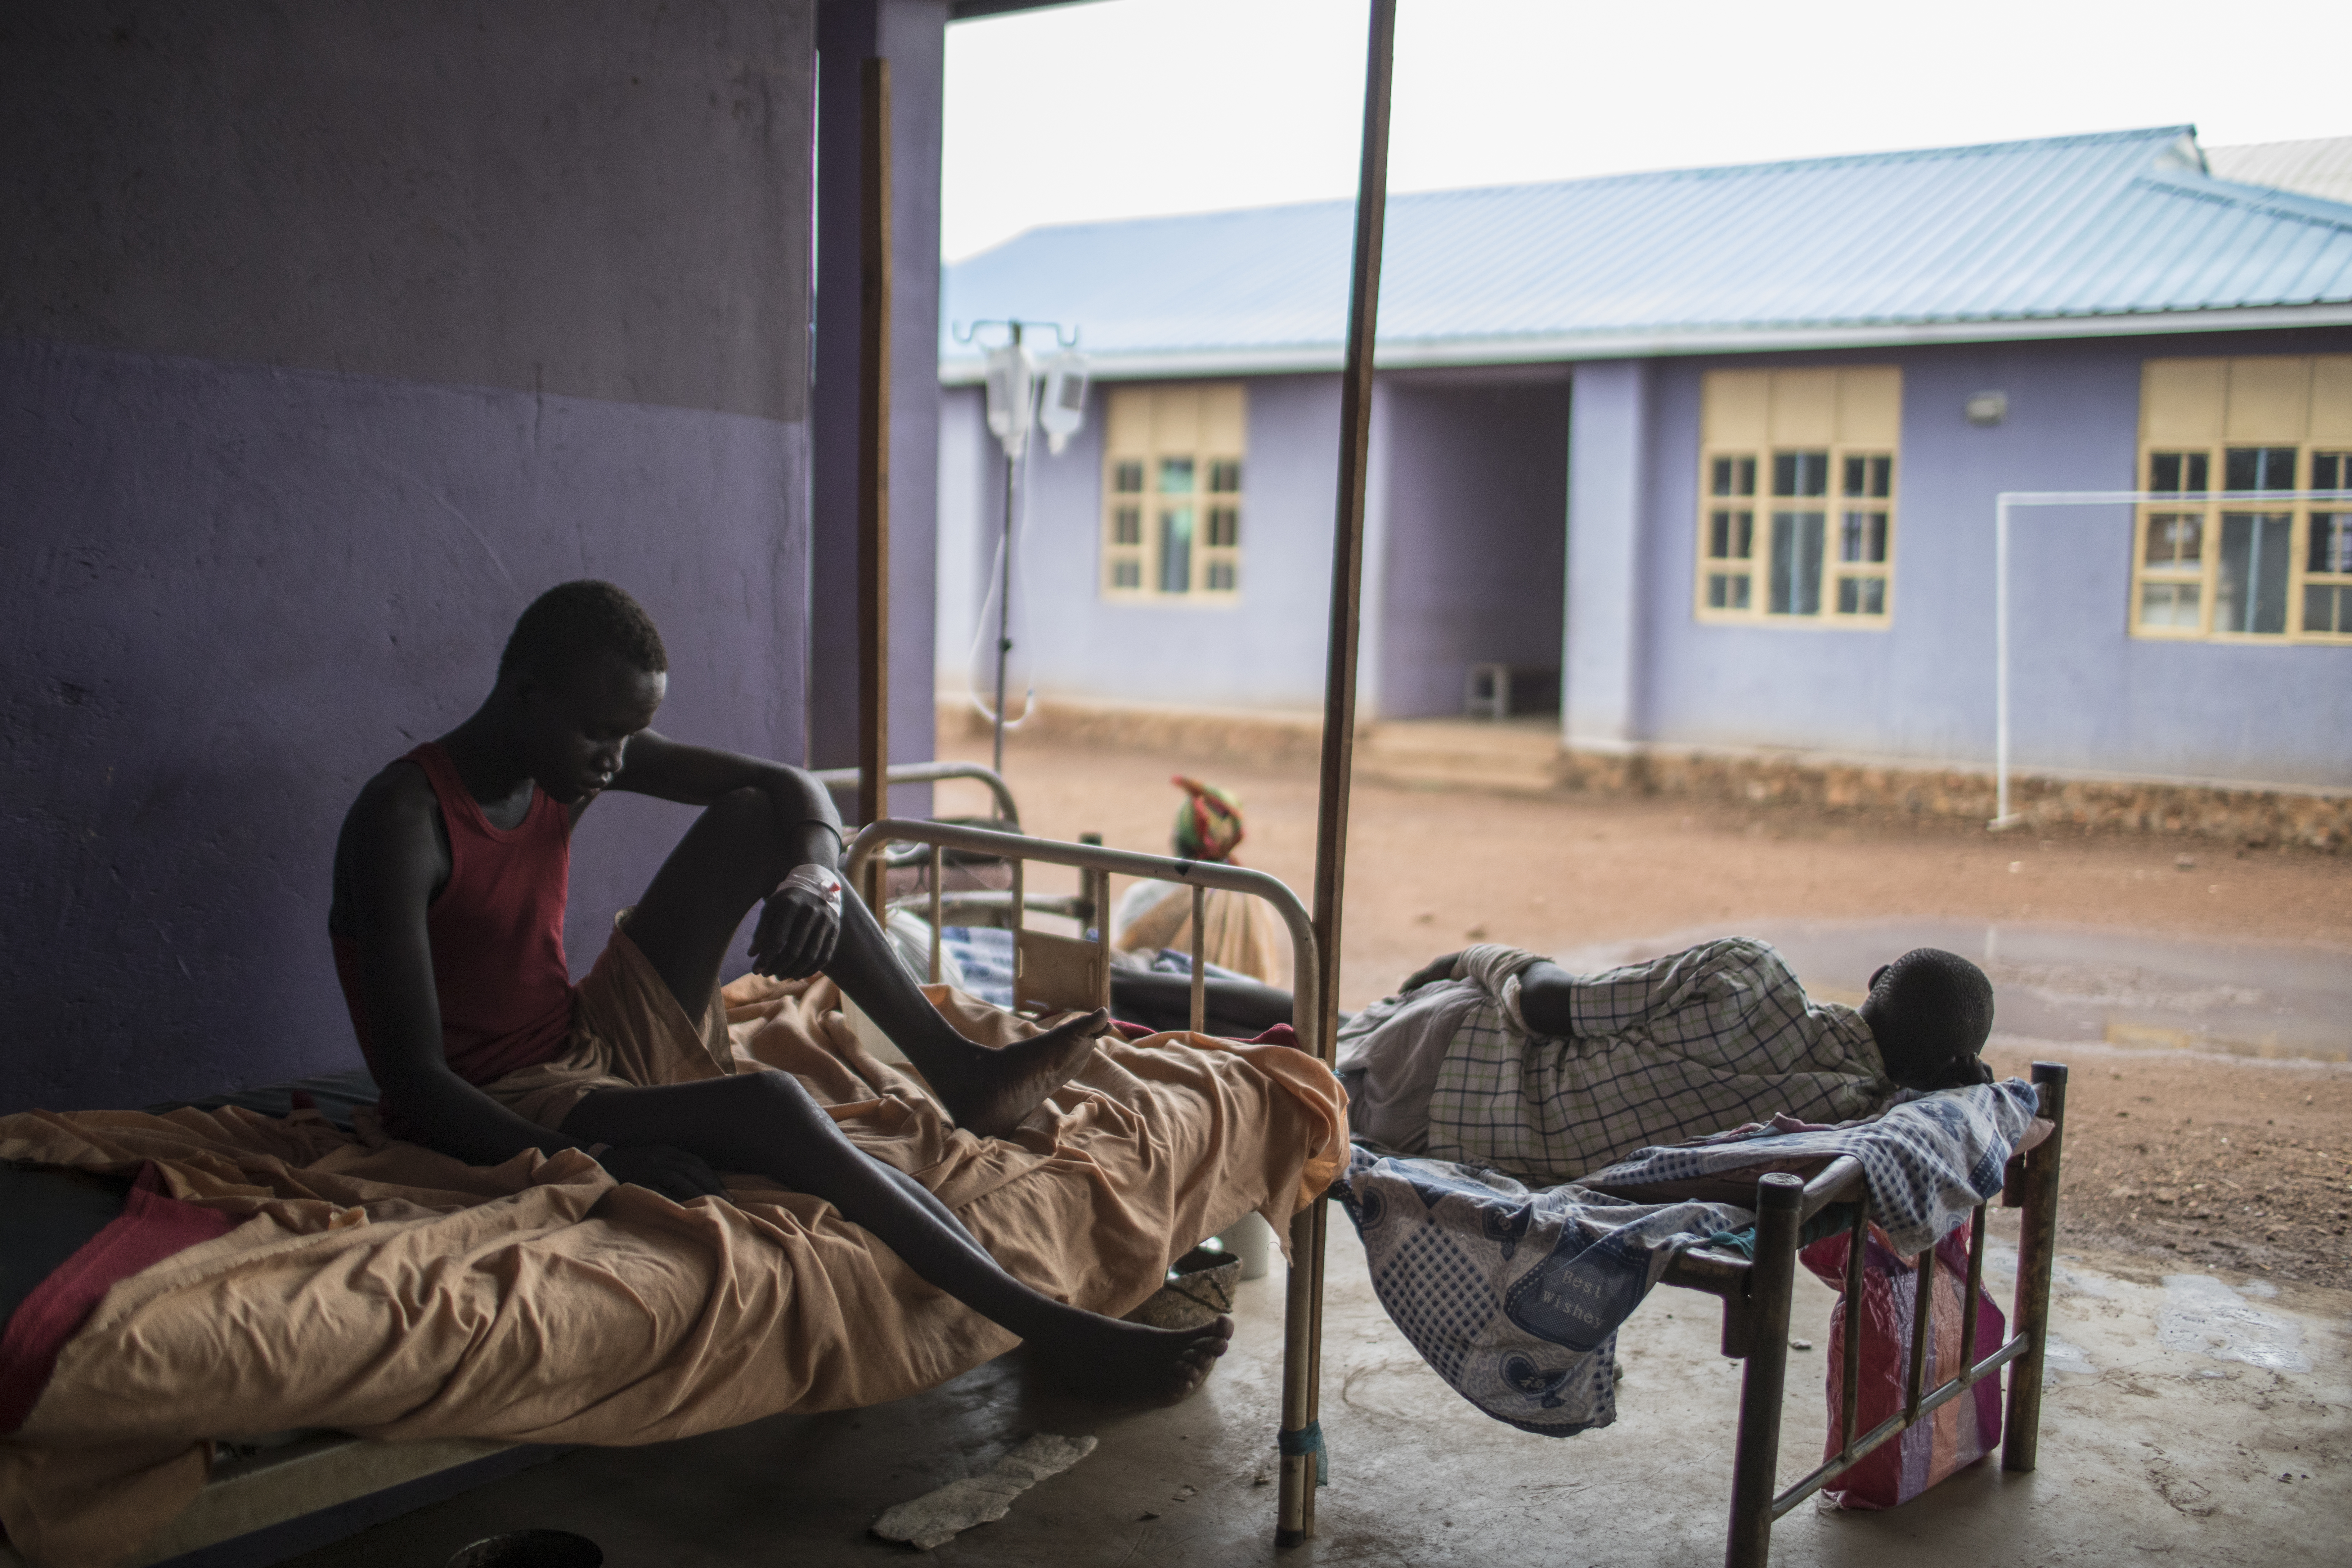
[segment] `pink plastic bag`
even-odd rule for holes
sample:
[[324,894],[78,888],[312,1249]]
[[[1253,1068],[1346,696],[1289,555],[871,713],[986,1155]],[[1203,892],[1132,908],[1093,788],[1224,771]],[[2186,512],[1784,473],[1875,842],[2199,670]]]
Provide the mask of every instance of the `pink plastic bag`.
[[[1987,1454],[2000,1441],[2001,1380],[1990,1376],[1826,1482],[1822,1492],[1842,1509],[1885,1509],[1906,1502]],[[1874,1224],[1866,1239],[1862,1286],[1863,1321],[1855,1436],[1861,1436],[1903,1408],[1916,1296],[1915,1261],[1899,1258]],[[1965,1224],[1934,1248],[1933,1324],[1922,1391],[1930,1392],[1960,1370],[1963,1331],[1961,1299],[1966,1289],[1969,1228]],[[1840,1451],[1838,1426],[1843,1394],[1845,1336],[1850,1331],[1843,1292],[1851,1231],[1842,1231],[1802,1250],[1801,1258],[1811,1271],[1842,1293],[1832,1313],[1827,1364],[1828,1433],[1824,1458]],[[1981,1288],[1978,1293],[1975,1355],[1980,1361],[2004,1343],[2006,1318]]]

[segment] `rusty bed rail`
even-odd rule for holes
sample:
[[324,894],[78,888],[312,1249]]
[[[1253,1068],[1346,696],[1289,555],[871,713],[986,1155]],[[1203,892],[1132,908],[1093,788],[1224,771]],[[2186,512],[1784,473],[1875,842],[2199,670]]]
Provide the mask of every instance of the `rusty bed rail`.
[[[1110,947],[1108,883],[1112,874],[1183,884],[1192,889],[1191,1023],[1201,1032],[1205,1016],[1202,902],[1207,889],[1251,894],[1273,905],[1293,942],[1293,1026],[1302,1048],[1329,1067],[1332,1042],[1324,1037],[1318,989],[1321,973],[1313,925],[1306,909],[1286,883],[1267,873],[1236,866],[1171,858],[936,822],[884,818],[864,827],[851,842],[844,862],[844,879],[862,889],[867,866],[895,843],[929,847],[932,978],[940,976],[940,913],[944,851],[953,849],[1003,858],[1013,869],[1008,906],[1016,944],[1016,987],[1021,925],[1024,906],[1024,865],[1031,861],[1076,868],[1089,879],[1097,934],[1098,994],[1108,1002]],[[1293,1216],[1286,1293],[1276,1540],[1294,1541],[1311,1531],[1320,1448],[1318,1415],[1324,1205],[1318,1200]]]

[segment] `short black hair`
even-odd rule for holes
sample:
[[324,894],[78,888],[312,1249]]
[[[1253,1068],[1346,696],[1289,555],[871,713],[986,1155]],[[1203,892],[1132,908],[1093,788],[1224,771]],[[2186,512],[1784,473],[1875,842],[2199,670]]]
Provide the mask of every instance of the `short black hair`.
[[644,607],[621,587],[597,579],[562,583],[541,595],[520,615],[501,655],[499,668],[500,679],[519,667],[550,679],[561,679],[600,653],[614,653],[637,670],[653,675],[667,672],[667,652],[657,630]]
[[1930,948],[1911,950],[1874,973],[1862,1012],[1873,1032],[1892,1079],[1903,1087],[1925,1090],[1991,1081],[1990,1070],[1979,1059],[1994,1018],[1992,983],[1976,964],[1955,953]]

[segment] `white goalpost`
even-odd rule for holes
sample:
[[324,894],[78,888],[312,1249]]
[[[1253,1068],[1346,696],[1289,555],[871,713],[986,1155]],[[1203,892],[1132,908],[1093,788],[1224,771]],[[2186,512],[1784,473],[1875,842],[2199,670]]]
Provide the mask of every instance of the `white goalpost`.
[[2312,502],[2352,502],[2352,490],[2181,491],[2108,490],[1998,492],[1996,500],[1996,814],[1987,827],[1999,831],[2020,824],[2024,818],[2011,806],[2011,658],[2009,575],[2012,510],[2024,507],[2049,508],[2158,504],[2203,508],[2236,502],[2265,507]]

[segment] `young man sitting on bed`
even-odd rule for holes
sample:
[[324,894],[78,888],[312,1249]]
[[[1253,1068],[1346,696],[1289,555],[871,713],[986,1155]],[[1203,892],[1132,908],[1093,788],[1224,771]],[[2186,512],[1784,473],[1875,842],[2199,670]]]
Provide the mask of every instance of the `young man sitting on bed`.
[[1780,1114],[1817,1123],[1875,1114],[1905,1089],[1923,1091],[1992,1081],[1979,1056],[1992,1024],[1992,986],[1973,963],[1937,949],[1912,950],[1876,972],[1860,1009],[1810,999],[1778,952],[1755,939],[1726,938],[1641,964],[1580,976],[1529,952],[1487,943],[1439,958],[1406,980],[1402,994],[1366,1008],[1339,1032],[1339,1065],[1358,1142],[1499,1169],[1528,1181],[1570,1181],[1646,1146],[1669,1144]]
[[[997,1050],[957,1036],[901,969],[874,919],[835,874],[842,847],[839,817],[825,789],[799,768],[673,742],[648,728],[667,691],[667,653],[646,613],[619,587],[584,580],[550,589],[518,620],[487,701],[457,728],[391,763],[365,784],[342,824],[329,922],[339,977],[393,1130],[478,1164],[499,1163],[522,1149],[584,1149],[614,1176],[684,1202],[725,1193],[715,1169],[753,1172],[830,1202],[940,1289],[1019,1336],[1052,1343],[1076,1379],[1112,1397],[1174,1398],[1198,1384],[1234,1331],[1224,1318],[1210,1331],[1166,1333],[1055,1302],[1009,1276],[920,1184],[858,1151],[789,1073],[731,1073],[719,974],[727,942],[753,904],[764,904],[750,949],[757,971],[784,979],[825,973],[908,1054],[957,1123],[985,1137],[1005,1133],[1085,1063],[1101,1013]],[[570,984],[562,935],[570,837],[582,814],[608,788],[705,807],[613,934],[586,980]]]

